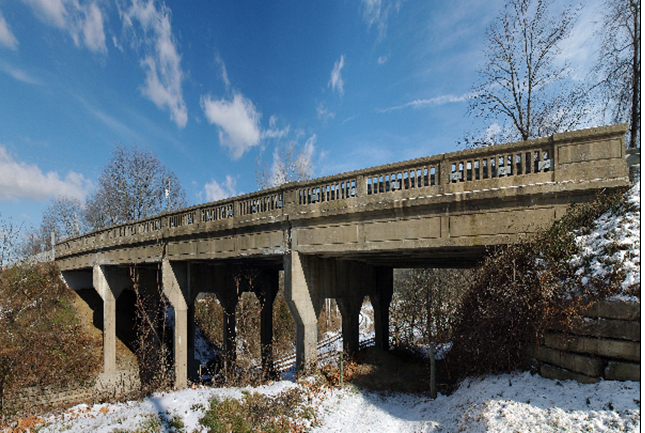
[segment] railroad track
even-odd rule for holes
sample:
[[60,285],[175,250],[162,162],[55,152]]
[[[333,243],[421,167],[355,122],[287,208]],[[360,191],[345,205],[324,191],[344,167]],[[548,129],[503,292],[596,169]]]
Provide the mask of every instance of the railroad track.
[[[325,347],[342,339],[342,334],[340,334],[322,340],[317,344],[318,356],[318,365],[322,366],[330,360],[339,357],[340,352],[335,350],[324,350]],[[291,368],[295,365],[296,358],[296,354],[293,353],[274,361],[274,368],[276,372],[284,372]],[[370,338],[359,342],[359,349],[363,349],[375,344],[375,338]]]

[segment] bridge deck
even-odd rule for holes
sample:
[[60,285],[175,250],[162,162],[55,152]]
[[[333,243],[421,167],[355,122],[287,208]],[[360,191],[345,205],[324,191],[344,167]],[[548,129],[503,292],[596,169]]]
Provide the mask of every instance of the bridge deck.
[[588,200],[600,190],[629,185],[624,144],[625,124],[560,134],[544,138],[420,158],[281,186],[229,199],[164,213],[146,219],[107,228],[56,244],[56,260],[63,269],[89,268],[95,264],[158,263],[165,257],[171,260],[200,260],[253,261],[263,266],[281,267],[283,255],[293,249],[302,253],[396,265],[464,266],[472,264],[487,246],[512,242],[561,216],[570,203]]

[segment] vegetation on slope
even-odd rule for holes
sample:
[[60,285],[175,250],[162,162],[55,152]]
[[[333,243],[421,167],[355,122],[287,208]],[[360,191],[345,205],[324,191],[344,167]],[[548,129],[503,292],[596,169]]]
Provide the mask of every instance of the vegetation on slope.
[[[24,387],[35,386],[80,384],[93,378],[100,369],[100,342],[93,339],[84,333],[77,317],[73,302],[73,292],[64,285],[60,278],[60,272],[54,263],[40,263],[17,266],[0,271],[0,404],[5,404],[8,393]],[[0,405],[0,411],[4,412],[6,408]]]
[[[453,379],[468,375],[503,372],[518,368],[522,364],[524,347],[539,340],[550,325],[558,323],[567,326],[577,319],[580,311],[591,303],[626,290],[621,285],[626,274],[620,263],[607,263],[606,271],[598,277],[579,272],[581,247],[576,240],[577,236],[587,234],[594,230],[596,220],[603,215],[618,216],[634,210],[635,205],[620,191],[612,194],[600,194],[593,202],[573,205],[565,216],[546,229],[518,244],[510,245],[491,252],[475,273],[472,286],[458,310],[453,335],[453,346],[448,359]],[[611,250],[628,247],[611,241],[603,252],[605,260],[611,261]],[[640,297],[640,284],[636,287],[626,288]]]

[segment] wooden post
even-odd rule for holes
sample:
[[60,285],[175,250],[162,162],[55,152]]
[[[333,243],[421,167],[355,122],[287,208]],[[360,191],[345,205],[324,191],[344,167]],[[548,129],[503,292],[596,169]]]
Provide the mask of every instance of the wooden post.
[[436,392],[436,388],[435,365],[435,346],[434,342],[430,342],[430,390],[431,398],[435,399],[437,395]]
[[340,357],[340,372],[339,387],[342,388],[343,386],[343,353],[341,350]]

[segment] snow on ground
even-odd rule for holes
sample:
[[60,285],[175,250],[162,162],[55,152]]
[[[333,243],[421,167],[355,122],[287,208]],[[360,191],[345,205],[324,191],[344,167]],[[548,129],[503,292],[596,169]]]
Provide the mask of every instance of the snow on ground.
[[[582,251],[572,259],[572,264],[578,267],[577,274],[583,275],[582,283],[586,284],[590,276],[602,278],[608,273],[610,267],[622,267],[626,275],[621,285],[623,293],[632,286],[640,286],[640,233],[641,229],[640,220],[640,178],[627,194],[627,201],[634,209],[622,215],[616,216],[608,212],[595,221],[595,227],[591,233],[577,236],[576,240]],[[641,301],[638,297],[624,293],[613,295],[617,299],[636,301]]]
[[[322,388],[317,397],[318,424],[313,432],[519,432],[574,432],[583,431],[606,432],[636,432],[640,430],[640,383],[630,382],[602,381],[596,384],[581,384],[571,381],[560,382],[525,373],[516,373],[466,380],[451,396],[439,395],[435,401],[424,395],[368,392],[352,387],[342,389]],[[182,419],[185,432],[205,432],[198,421],[212,396],[241,398],[244,390],[274,395],[287,388],[299,385],[288,380],[256,388],[197,388],[168,393],[158,393],[140,402],[95,405],[91,408],[85,405],[76,406],[64,414],[46,418],[46,425],[39,432],[92,432],[134,431],[141,427],[153,417],[167,420],[168,425],[174,416]]]

